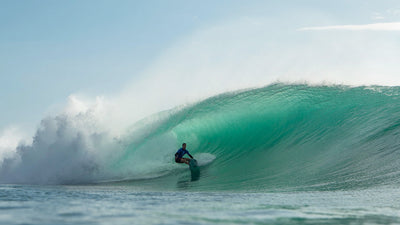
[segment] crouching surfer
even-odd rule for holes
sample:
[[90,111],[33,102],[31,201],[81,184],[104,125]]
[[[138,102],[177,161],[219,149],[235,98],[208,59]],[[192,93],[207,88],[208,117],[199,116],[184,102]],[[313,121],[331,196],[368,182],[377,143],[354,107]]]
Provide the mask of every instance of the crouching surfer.
[[190,159],[188,158],[183,158],[184,155],[187,154],[189,155],[189,157],[193,159],[192,154],[191,156],[190,154],[186,149],[186,143],[183,143],[181,148],[175,153],[175,162],[178,163],[185,163],[189,165]]

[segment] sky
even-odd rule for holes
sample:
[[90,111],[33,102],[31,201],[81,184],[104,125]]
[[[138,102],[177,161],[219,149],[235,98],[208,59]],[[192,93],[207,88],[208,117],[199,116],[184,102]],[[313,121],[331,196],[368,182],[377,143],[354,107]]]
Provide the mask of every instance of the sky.
[[10,139],[6,132],[19,130],[32,132],[40,122],[42,118],[74,100],[76,95],[80,98],[97,99],[100,95],[112,100],[115,107],[127,103],[133,106],[120,109],[128,114],[137,111],[136,119],[159,110],[164,110],[180,104],[223,92],[248,87],[263,86],[275,81],[287,81],[325,82],[362,85],[367,84],[400,85],[400,69],[398,65],[400,57],[400,1],[381,0],[325,1],[316,0],[292,1],[282,0],[278,1],[176,1],[132,1],[86,0],[56,1],[0,0],[0,137],[0,142]]

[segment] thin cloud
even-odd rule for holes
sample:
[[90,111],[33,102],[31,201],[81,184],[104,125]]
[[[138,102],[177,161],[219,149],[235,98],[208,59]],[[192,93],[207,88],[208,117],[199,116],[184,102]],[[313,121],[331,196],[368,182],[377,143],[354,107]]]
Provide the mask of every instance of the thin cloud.
[[400,22],[392,22],[390,23],[378,23],[359,25],[343,25],[327,26],[307,27],[301,28],[297,30],[301,31],[310,31],[331,30],[341,30],[362,31],[400,31]]
[[381,14],[382,13],[377,12],[376,12],[372,14],[372,19],[377,20],[382,20],[386,18]]

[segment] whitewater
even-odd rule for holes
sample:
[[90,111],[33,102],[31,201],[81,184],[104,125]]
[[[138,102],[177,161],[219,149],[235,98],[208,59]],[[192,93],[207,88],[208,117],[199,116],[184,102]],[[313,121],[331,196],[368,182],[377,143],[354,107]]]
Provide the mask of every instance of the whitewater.
[[[5,213],[0,219],[1,223],[14,224],[28,223],[37,224],[107,224],[114,221],[120,224],[130,224],[134,221],[139,224],[176,224],[247,223],[251,224],[278,223],[400,223],[400,205],[396,200],[400,195],[398,187],[400,180],[400,154],[399,87],[377,86],[317,85],[277,83],[260,88],[242,89],[213,96],[200,101],[156,113],[129,125],[123,134],[114,136],[101,126],[96,115],[97,107],[75,113],[64,113],[44,118],[31,143],[20,143],[13,153],[2,159],[0,174],[1,189],[0,210]],[[173,155],[184,141],[188,144],[188,150],[200,163],[200,176],[193,177],[186,165],[174,164]],[[17,218],[21,212],[27,216]],[[183,210],[187,216],[181,216]]]

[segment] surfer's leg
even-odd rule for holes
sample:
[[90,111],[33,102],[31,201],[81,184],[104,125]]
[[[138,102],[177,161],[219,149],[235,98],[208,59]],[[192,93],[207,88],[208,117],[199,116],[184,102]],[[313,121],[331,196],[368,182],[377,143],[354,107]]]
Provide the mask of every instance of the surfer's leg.
[[182,162],[183,162],[189,165],[190,159],[188,158],[182,158]]

